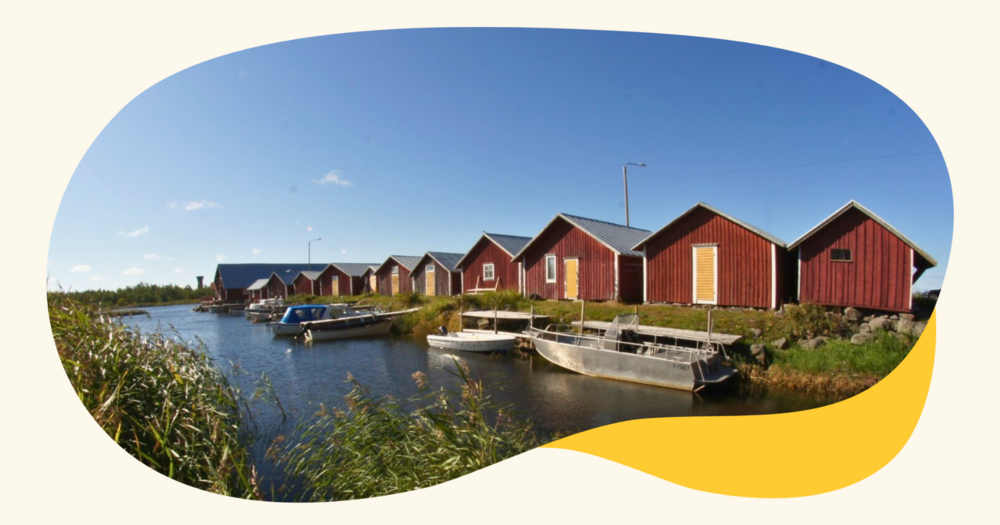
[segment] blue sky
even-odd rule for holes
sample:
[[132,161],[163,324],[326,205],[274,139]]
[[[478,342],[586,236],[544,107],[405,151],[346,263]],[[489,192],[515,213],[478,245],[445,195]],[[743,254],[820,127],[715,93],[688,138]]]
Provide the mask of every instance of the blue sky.
[[418,29],[335,35],[275,44],[220,57],[179,72],[136,96],[105,128],[82,159],[67,188],[56,219],[49,251],[50,288],[115,288],[140,282],[194,284],[196,274],[210,279],[218,262],[306,262],[309,238],[314,262],[382,262],[389,254],[420,255],[427,251],[466,252],[484,231],[533,236],[559,211],[624,224],[621,166],[626,162],[645,162],[646,168],[629,168],[631,225],[655,231],[700,200],[791,242],[853,198],[873,210],[940,262],[916,283],[918,289],[940,288],[947,265],[954,223],[951,187],[944,161],[930,132],[905,103],[870,79],[823,60],[778,49],[718,40],[653,34],[537,29]]

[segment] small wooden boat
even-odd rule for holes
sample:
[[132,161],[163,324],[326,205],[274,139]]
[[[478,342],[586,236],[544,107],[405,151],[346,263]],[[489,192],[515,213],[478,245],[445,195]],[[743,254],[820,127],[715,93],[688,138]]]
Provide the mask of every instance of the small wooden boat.
[[303,323],[359,315],[348,304],[338,303],[340,304],[316,305],[299,305],[288,307],[280,321],[268,323],[275,336],[293,336],[300,335],[304,332]]
[[431,347],[440,349],[487,353],[496,352],[509,352],[516,341],[516,337],[507,335],[483,333],[457,332],[449,333],[442,327],[442,334],[426,336],[428,343]]
[[554,364],[582,374],[697,392],[707,386],[721,383],[736,375],[738,371],[723,363],[726,359],[723,347],[710,339],[689,341],[693,346],[670,345],[654,342],[642,342],[638,336],[638,315],[619,315],[602,335],[593,335],[573,332],[574,328],[566,325],[549,325],[545,330],[530,328],[529,334],[536,349],[543,357]]

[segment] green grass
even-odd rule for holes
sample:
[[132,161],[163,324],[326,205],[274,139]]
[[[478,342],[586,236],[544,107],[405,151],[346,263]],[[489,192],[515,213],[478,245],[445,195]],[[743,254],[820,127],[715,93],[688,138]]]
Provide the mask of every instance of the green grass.
[[845,339],[831,339],[824,345],[814,350],[808,350],[795,347],[785,350],[774,350],[772,354],[772,366],[812,373],[835,373],[869,375],[881,378],[887,375],[899,365],[908,354],[912,345],[897,338],[888,332],[880,331],[872,341],[861,345],[856,345]]
[[329,501],[373,497],[418,489],[451,480],[536,447],[538,443],[528,423],[512,416],[506,408],[495,407],[479,382],[472,380],[464,364],[455,371],[458,388],[433,390],[425,381],[425,376],[419,372],[412,375],[422,394],[403,402],[389,396],[371,397],[364,387],[348,376],[354,387],[346,397],[347,410],[323,410],[315,421],[302,430],[302,442],[278,454],[289,473],[303,489],[302,498],[312,501]]
[[248,436],[241,431],[241,396],[229,384],[226,378],[202,352],[177,343],[162,334],[138,334],[118,322],[100,314],[95,306],[82,304],[60,293],[50,293],[48,297],[50,323],[61,362],[79,399],[104,431],[120,446],[145,465],[173,479],[211,492],[245,498],[260,499],[246,447]]

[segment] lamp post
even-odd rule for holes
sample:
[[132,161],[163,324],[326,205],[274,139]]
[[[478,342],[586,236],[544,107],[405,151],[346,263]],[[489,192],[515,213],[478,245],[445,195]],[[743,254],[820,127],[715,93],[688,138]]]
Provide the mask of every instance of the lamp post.
[[627,166],[632,165],[640,167],[646,167],[646,163],[634,163],[630,162],[623,165],[624,194],[625,196],[626,227],[630,227],[629,218],[628,188],[627,181]]
[[316,238],[318,239],[313,239],[308,241],[308,257],[307,270],[311,272],[311,242],[317,241],[321,241],[323,239],[319,238]]

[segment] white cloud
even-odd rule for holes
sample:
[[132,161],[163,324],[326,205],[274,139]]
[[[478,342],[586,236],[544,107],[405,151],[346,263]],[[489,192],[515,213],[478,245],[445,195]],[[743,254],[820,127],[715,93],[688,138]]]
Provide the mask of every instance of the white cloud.
[[333,170],[328,173],[320,179],[316,180],[313,180],[314,183],[322,185],[331,184],[347,187],[347,186],[351,186],[351,182],[340,178],[341,172],[337,170]]
[[183,269],[179,267],[175,267],[173,271],[177,274],[180,274],[184,273]]
[[98,281],[102,279],[103,277],[99,275],[95,275],[89,278],[90,281]]
[[217,203],[205,200],[198,201],[193,201],[184,203],[183,207],[185,211],[193,211],[201,209],[217,208],[221,208],[221,205]]
[[144,273],[145,269],[134,267],[126,269],[123,273],[123,275],[127,276],[131,276],[140,275]]
[[224,254],[220,253],[216,255],[216,261],[220,263],[224,262],[228,259],[227,258]]
[[261,250],[257,248],[253,248],[251,252],[253,256],[254,255],[259,255],[263,252]]
[[78,264],[71,269],[71,273],[85,273],[91,271],[91,266],[84,264]]
[[149,232],[148,226],[144,226],[144,227],[134,231],[130,232],[119,231],[118,234],[128,237],[135,237],[143,235]]
[[145,254],[142,259],[149,260],[160,260],[161,258],[160,256],[154,253],[148,253],[150,254]]

